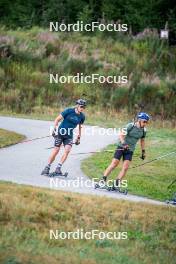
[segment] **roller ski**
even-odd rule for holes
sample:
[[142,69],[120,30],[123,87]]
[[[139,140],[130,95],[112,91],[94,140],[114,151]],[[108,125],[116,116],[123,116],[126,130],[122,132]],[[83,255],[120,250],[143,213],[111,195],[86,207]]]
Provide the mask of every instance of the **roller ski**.
[[120,193],[126,195],[128,194],[128,190],[127,189],[123,189],[119,187],[114,186],[110,186],[112,187],[109,187],[108,191],[112,191]]
[[61,169],[59,167],[57,168],[56,169],[54,172],[50,173],[50,166],[46,166],[42,172],[41,175],[49,177],[67,177],[68,176],[68,172],[62,173]]
[[67,177],[68,176],[68,172],[62,173],[58,173],[55,171],[56,172],[49,173],[49,175],[48,176],[52,178],[55,177]]
[[67,177],[68,175],[68,173],[67,172],[63,173],[62,174],[61,167],[57,167],[55,171],[49,174],[49,177]]
[[94,187],[96,189],[103,189],[108,190],[109,187],[106,185],[102,185],[98,183],[96,183]]
[[104,177],[97,183],[96,183],[94,187],[96,188],[94,189],[103,189],[109,191],[113,191],[118,192],[122,194],[127,195],[128,191],[127,189],[123,189],[119,187],[116,185],[108,186],[106,180],[106,178]]

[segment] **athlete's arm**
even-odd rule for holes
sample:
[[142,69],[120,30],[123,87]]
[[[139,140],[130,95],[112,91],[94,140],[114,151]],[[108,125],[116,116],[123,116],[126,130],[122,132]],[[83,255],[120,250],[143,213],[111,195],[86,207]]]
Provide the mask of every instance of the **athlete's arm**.
[[78,134],[77,138],[75,142],[75,145],[79,145],[80,143],[81,133],[82,125],[81,124],[77,125],[79,126],[78,129]]
[[77,125],[79,126],[78,129],[78,138],[81,138],[81,133],[82,125],[81,124]]
[[120,141],[123,145],[125,141],[125,136],[123,132],[119,132],[118,136],[120,140]]
[[125,142],[125,138],[129,131],[131,131],[134,125],[135,124],[130,124],[132,123],[128,124],[127,125],[127,126],[120,130],[118,135],[118,139],[119,138],[121,143],[124,144]]
[[60,113],[55,120],[54,123],[54,128],[56,128],[57,127],[59,122],[63,119],[63,117]]

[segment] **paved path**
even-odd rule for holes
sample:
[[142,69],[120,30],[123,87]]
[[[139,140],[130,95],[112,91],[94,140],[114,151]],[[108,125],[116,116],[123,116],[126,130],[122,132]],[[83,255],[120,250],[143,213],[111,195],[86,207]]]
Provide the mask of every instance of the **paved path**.
[[[97,151],[107,146],[107,145],[115,142],[116,136],[97,135],[101,128],[96,127],[94,131],[94,136],[83,134],[80,145],[73,147],[71,154],[63,167],[63,171],[68,171],[69,175],[68,178],[50,180],[52,179],[40,175],[42,169],[46,165],[50,150],[45,149],[53,145],[53,141],[52,137],[35,141],[28,143],[14,145],[6,148],[0,149],[0,180],[10,181],[16,183],[55,189],[73,192],[104,196],[112,197],[112,198],[128,200],[136,202],[144,202],[161,205],[165,203],[133,195],[124,195],[103,190],[95,190],[92,186],[88,187],[82,186],[88,179],[81,170],[81,161],[89,156],[91,154],[81,155],[72,155],[76,153],[81,152]],[[36,120],[13,118],[0,116],[0,127],[9,130],[14,131],[26,135],[27,138],[34,138],[48,135],[50,126],[52,126],[54,122]],[[54,170],[56,165],[55,161],[51,169]],[[87,126],[84,128],[90,130],[91,126]],[[78,180],[80,184],[78,187]]]

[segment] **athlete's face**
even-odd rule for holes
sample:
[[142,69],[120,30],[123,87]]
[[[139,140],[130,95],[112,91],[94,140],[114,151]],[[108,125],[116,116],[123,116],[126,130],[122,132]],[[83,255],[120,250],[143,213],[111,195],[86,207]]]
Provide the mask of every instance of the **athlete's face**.
[[79,112],[83,112],[85,110],[85,106],[78,105],[78,110]]
[[144,120],[140,120],[139,123],[140,123],[140,127],[145,127],[148,123],[148,122]]

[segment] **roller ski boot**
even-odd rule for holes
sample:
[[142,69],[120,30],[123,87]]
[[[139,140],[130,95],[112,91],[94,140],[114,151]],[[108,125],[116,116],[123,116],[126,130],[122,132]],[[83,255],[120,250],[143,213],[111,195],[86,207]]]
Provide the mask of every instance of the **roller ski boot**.
[[103,189],[107,189],[106,183],[107,177],[103,176],[98,183],[96,183],[94,187],[95,187],[96,190],[98,188]]
[[47,165],[41,173],[41,175],[48,176],[49,176],[50,168],[51,167]]

